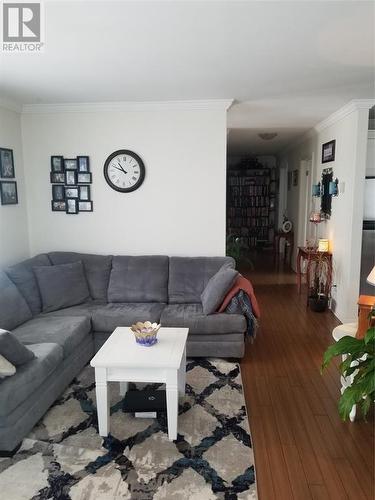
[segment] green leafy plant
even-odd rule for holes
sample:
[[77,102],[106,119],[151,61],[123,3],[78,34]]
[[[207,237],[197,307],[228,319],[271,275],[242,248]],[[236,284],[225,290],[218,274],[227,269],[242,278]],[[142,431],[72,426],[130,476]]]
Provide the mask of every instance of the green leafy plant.
[[246,254],[248,250],[246,246],[244,246],[240,238],[233,235],[229,235],[226,240],[226,255],[234,258],[238,266],[247,266],[251,271],[254,267],[251,260]]
[[367,331],[364,339],[359,339],[348,336],[341,338],[337,343],[330,346],[324,354],[321,370],[322,372],[335,356],[346,355],[346,359],[340,364],[339,369],[340,373],[345,377],[353,376],[353,381],[351,385],[345,389],[340,398],[338,406],[339,414],[344,421],[347,420],[352,409],[353,405],[357,404],[361,410],[365,419],[370,408],[374,401],[375,395],[375,327],[370,327]]

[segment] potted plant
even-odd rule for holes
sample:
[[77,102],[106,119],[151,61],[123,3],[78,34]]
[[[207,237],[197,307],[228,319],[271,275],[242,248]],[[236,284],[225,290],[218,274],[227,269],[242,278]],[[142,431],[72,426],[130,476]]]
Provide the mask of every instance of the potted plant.
[[234,235],[228,235],[226,242],[226,255],[231,257],[235,260],[238,267],[244,267],[248,268],[252,270],[253,269],[253,265],[251,260],[246,254],[248,250],[243,244],[241,238],[237,237]]
[[308,297],[308,302],[310,309],[316,312],[324,312],[328,305],[332,283],[332,267],[329,255],[319,253],[308,262],[308,267],[307,272],[309,292]]
[[340,398],[338,406],[339,414],[344,421],[348,419],[353,405],[358,405],[362,412],[364,418],[365,418],[375,397],[375,327],[370,327],[363,339],[359,339],[348,336],[342,337],[337,343],[330,346],[326,351],[324,355],[321,371],[326,367],[335,356],[342,355],[346,356],[345,360],[340,364],[339,369],[343,377],[353,376],[353,380],[350,386],[346,387]]

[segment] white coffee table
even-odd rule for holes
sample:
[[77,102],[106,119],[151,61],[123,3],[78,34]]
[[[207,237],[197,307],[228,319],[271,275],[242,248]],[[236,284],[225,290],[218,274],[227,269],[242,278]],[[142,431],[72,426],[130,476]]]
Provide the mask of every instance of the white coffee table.
[[120,394],[125,395],[129,382],[166,383],[167,416],[169,440],[174,441],[177,437],[178,401],[178,393],[185,394],[186,358],[186,342],[188,334],[188,328],[161,328],[158,333],[158,343],[151,347],[141,346],[135,342],[134,336],[129,327],[118,327],[93,358],[90,363],[95,369],[96,392],[99,433],[103,437],[109,434],[109,403],[107,382],[120,382]]

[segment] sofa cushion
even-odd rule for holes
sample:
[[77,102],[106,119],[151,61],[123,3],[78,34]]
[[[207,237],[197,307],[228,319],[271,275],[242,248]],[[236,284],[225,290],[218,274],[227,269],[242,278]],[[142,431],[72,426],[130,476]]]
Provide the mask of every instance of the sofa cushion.
[[33,359],[27,363],[17,368],[16,375],[0,380],[0,416],[5,416],[12,412],[15,408],[27,398],[32,397],[33,392],[51,375],[63,358],[63,352],[61,347],[54,343],[43,343],[28,346],[34,355]]
[[5,357],[0,354],[0,379],[5,377],[14,375],[16,372],[16,367],[8,361]]
[[189,335],[200,334],[208,334],[212,335],[230,333],[241,333],[246,331],[246,321],[244,315],[220,313],[211,315],[205,315],[201,304],[174,304],[166,306],[161,315],[160,323],[165,327],[185,327],[189,328]]
[[54,265],[58,265],[63,264],[81,261],[83,264],[88,285],[91,297],[95,300],[107,301],[107,296],[108,286],[112,263],[112,255],[103,255],[89,254],[70,252],[52,252],[48,254],[51,261]]
[[42,308],[41,299],[38,285],[34,274],[33,267],[38,266],[49,266],[51,265],[47,255],[41,254],[10,267],[5,270],[5,271],[8,276],[17,287],[27,303],[33,315],[36,315],[40,313]]
[[48,315],[35,318],[24,324],[13,331],[14,335],[24,344],[47,343],[55,343],[61,346],[64,352],[64,358],[68,357],[74,350],[91,331],[91,325],[89,317],[70,317]]
[[42,302],[42,308],[43,312],[48,312],[83,303],[90,298],[88,287],[83,268],[82,262],[76,262],[74,263],[64,264],[51,266],[35,267],[34,270],[41,294]]
[[224,265],[211,277],[201,295],[201,300],[204,314],[210,314],[215,313],[223,301],[227,293],[231,288],[235,281],[238,275],[238,271],[229,267]]
[[32,318],[32,314],[28,305],[15,285],[4,272],[0,271],[0,328],[7,330],[11,330],[21,324]]
[[226,265],[231,268],[235,268],[235,262],[233,258],[229,257],[170,257],[169,262],[169,284],[168,289],[169,299],[169,303],[175,303],[179,304],[188,303],[201,303],[201,295],[211,277],[224,265]]
[[99,307],[93,311],[92,318],[93,330],[99,332],[113,332],[117,326],[130,326],[138,321],[144,321],[159,322],[162,311],[166,304],[156,303],[129,303],[125,304],[115,303],[104,305]]
[[113,256],[112,267],[108,291],[108,302],[132,303],[141,302],[167,302],[168,278],[168,257],[164,256]]
[[34,358],[33,353],[17,339],[15,335],[9,331],[0,329],[0,354],[6,358],[9,362],[16,366],[19,366],[29,361]]

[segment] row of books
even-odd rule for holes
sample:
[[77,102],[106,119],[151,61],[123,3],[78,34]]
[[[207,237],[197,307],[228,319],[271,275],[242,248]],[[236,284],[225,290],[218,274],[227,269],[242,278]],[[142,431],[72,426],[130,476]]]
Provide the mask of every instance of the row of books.
[[228,196],[228,204],[227,202],[228,207],[240,208],[253,207],[268,207],[270,204],[270,198],[266,196],[239,197],[232,197]]
[[261,176],[259,177],[229,177],[227,180],[227,184],[229,187],[234,186],[247,186],[251,185],[262,186],[268,186],[271,182],[269,177],[265,177]]
[[268,216],[269,212],[269,208],[267,207],[248,207],[244,208],[240,207],[239,208],[235,207],[229,207],[227,210],[227,216],[230,217],[235,217],[258,216]]
[[243,227],[241,226],[248,227],[268,227],[269,225],[269,218],[264,216],[260,217],[242,217],[230,218],[229,216],[227,223],[229,227],[234,228]]
[[231,186],[228,188],[229,194],[230,192],[233,196],[233,192],[235,192],[237,197],[238,193],[241,196],[267,195],[269,194],[269,186],[267,185],[244,185],[242,186]]

